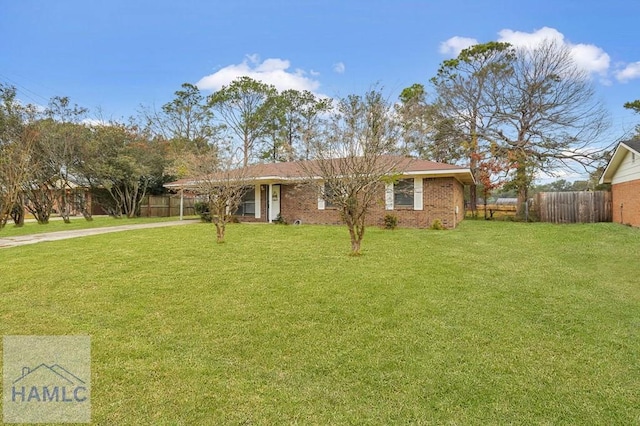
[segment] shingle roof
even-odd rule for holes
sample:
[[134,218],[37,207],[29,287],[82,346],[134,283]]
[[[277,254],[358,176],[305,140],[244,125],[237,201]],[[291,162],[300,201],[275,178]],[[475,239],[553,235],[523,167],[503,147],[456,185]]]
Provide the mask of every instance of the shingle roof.
[[[413,158],[397,156],[384,156],[379,159],[388,162],[396,168],[399,174],[411,174],[438,175],[449,174],[457,177],[462,183],[473,183],[473,178],[469,169],[454,165]],[[244,175],[250,178],[260,180],[294,180],[308,178],[310,169],[312,171],[318,166],[314,166],[318,160],[310,160],[308,161],[282,162],[276,163],[262,163],[248,166]],[[166,187],[183,187],[194,183],[194,178],[183,179],[163,185]],[[341,161],[339,159],[327,161]]]
[[625,141],[623,143],[635,151],[639,154],[640,154],[640,137],[638,137],[631,140]]

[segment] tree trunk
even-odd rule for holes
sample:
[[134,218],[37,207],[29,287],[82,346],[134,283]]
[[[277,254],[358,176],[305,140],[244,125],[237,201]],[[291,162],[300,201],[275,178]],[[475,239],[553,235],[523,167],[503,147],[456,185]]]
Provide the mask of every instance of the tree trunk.
[[[471,141],[470,142],[470,154],[469,158],[470,160],[469,167],[475,179],[478,180],[478,139],[476,121],[477,112],[474,112],[470,130]],[[473,218],[477,218],[477,186],[475,182],[470,185],[470,197],[469,204],[472,215]]]
[[484,198],[483,202],[484,206],[484,219],[487,220],[488,220],[487,213],[487,199],[488,193],[485,189],[485,191],[483,191],[483,198]]
[[353,256],[358,256],[362,253],[360,252],[361,246],[361,241],[356,240],[352,239],[351,242],[351,253],[349,253]]
[[469,185],[469,192],[470,196],[469,201],[469,207],[472,213],[472,217],[476,218],[477,216],[477,187],[475,183]]
[[520,167],[516,169],[517,194],[517,200],[516,217],[521,220],[528,220],[528,178],[526,174],[524,167]]
[[68,194],[66,189],[62,189],[61,191],[59,202],[60,200],[60,214],[65,224],[66,223],[70,223],[70,207]]
[[225,223],[219,221],[215,223],[216,229],[216,242],[219,244],[224,243],[225,235]]
[[93,221],[92,215],[88,207],[88,203],[87,200],[89,196],[90,198],[90,193],[86,192],[83,194],[79,194],[76,189],[75,198],[77,203],[77,207],[80,209],[82,214],[86,221]]
[[353,219],[350,218],[347,222],[351,240],[351,256],[357,256],[361,255],[361,243],[364,237],[365,227],[363,223],[361,224],[355,225]]
[[24,207],[21,202],[18,202],[14,207],[11,215],[13,220],[16,227],[20,227],[24,226],[25,215],[25,211]]

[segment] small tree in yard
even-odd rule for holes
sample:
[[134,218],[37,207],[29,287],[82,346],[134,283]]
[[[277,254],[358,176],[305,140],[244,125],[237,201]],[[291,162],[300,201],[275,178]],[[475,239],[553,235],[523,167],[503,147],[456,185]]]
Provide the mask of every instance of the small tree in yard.
[[382,202],[381,196],[384,192],[384,179],[399,173],[408,160],[401,157],[387,155],[397,152],[398,126],[393,117],[391,106],[378,90],[371,90],[363,96],[351,95],[339,101],[326,130],[324,137],[313,144],[312,154],[316,161],[302,163],[307,175],[316,182],[319,178],[323,184],[321,191],[325,201],[338,208],[342,219],[348,227],[351,240],[351,255],[360,255],[367,215],[373,205],[377,202]]
[[191,155],[187,162],[190,166],[191,175],[196,176],[194,183],[197,191],[206,197],[210,215],[216,228],[216,243],[225,243],[226,227],[231,221],[252,181],[247,174],[247,168],[242,166],[243,158],[238,159],[227,150],[218,150],[209,150],[203,153]]
[[0,83],[0,229],[5,225],[8,218],[14,211],[19,210],[20,214],[14,216],[22,218],[16,223],[21,225],[23,216],[22,187],[30,178],[31,174],[32,158],[37,137],[37,132],[31,124],[35,116],[35,109],[31,106],[25,106],[16,100],[16,88]]
[[488,151],[483,154],[485,155],[478,154],[477,165],[478,163],[478,181],[482,187],[482,191],[484,207],[484,220],[491,219],[487,215],[487,200],[490,194],[495,190],[501,187],[506,182],[507,176],[510,166],[510,162],[493,147]]

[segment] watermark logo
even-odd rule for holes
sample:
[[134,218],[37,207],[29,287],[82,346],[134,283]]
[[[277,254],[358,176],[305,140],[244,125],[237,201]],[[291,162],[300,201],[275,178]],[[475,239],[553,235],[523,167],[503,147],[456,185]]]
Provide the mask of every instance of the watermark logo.
[[3,341],[3,419],[5,423],[89,423],[91,418],[90,375],[90,338],[86,336],[4,336]]

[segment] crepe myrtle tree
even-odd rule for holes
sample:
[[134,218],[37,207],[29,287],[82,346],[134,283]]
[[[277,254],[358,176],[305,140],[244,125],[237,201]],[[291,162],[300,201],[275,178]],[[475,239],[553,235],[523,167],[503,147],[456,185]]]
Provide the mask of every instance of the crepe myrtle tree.
[[[77,189],[74,166],[80,162],[79,154],[81,144],[88,139],[89,129],[81,123],[88,110],[70,102],[69,98],[56,96],[51,99],[45,111],[45,118],[38,122],[40,133],[37,150],[43,153],[52,175],[48,177],[53,179],[52,191],[58,206],[58,210],[65,223],[70,223],[71,210],[76,201],[80,199]],[[91,220],[91,216],[87,212],[86,207],[83,202],[81,207],[85,219]]]
[[322,138],[317,140],[312,146],[313,162],[302,163],[307,175],[315,182],[322,182],[320,192],[325,201],[336,207],[349,232],[351,243],[351,255],[361,255],[361,246],[365,233],[367,215],[376,202],[383,202],[380,195],[384,193],[385,180],[401,172],[402,166],[406,161],[401,157],[390,155],[396,153],[399,131],[391,105],[377,87],[362,95],[350,95],[338,101]]
[[17,92],[15,87],[0,83],[0,229],[5,225],[9,216],[13,213],[14,219],[19,218],[15,225],[23,225],[24,209],[22,199],[22,187],[30,178],[30,174],[33,154],[38,133],[32,124],[35,118],[36,110],[33,106],[20,104],[16,98]]
[[164,164],[160,147],[152,141],[135,125],[112,122],[107,125],[94,126],[90,139],[83,150],[83,163],[78,169],[83,177],[95,188],[105,189],[109,195],[109,200],[103,200],[103,206],[112,216],[134,218],[138,213],[140,204],[149,190],[151,183],[161,178]]
[[243,155],[236,155],[231,149],[220,146],[217,150],[209,150],[197,154],[192,152],[184,162],[189,165],[189,170],[195,190],[206,198],[209,212],[216,229],[216,243],[225,243],[227,224],[233,220],[233,215],[238,209],[244,196],[250,188],[253,188],[253,179],[248,174],[248,168],[243,166]]

